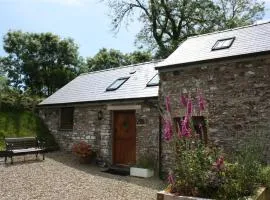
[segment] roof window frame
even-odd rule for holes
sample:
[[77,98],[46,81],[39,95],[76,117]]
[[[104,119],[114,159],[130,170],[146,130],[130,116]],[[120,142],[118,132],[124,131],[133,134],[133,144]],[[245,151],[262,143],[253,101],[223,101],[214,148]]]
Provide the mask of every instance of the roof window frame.
[[[106,88],[106,91],[114,91],[120,88],[130,77],[121,77],[117,79]],[[120,80],[124,80],[120,85],[114,88],[111,88],[111,86],[112,86],[118,81]]]
[[157,76],[158,76],[158,73],[156,73],[148,82],[146,85],[146,87],[158,86],[159,85],[159,81],[158,83],[151,83],[153,84],[149,83]]
[[[214,51],[218,50],[227,49],[231,47],[234,42],[234,41],[236,37],[230,37],[226,38],[217,40],[211,50]],[[226,41],[227,40],[231,40],[230,44],[228,46],[224,46],[218,47],[217,46],[219,42]]]

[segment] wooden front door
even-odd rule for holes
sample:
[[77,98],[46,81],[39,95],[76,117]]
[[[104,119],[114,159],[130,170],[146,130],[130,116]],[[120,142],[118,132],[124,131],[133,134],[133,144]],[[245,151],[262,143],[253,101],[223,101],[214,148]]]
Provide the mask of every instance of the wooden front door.
[[136,163],[136,122],[135,111],[115,111],[114,114],[114,150],[113,155],[114,153],[114,164],[130,165]]

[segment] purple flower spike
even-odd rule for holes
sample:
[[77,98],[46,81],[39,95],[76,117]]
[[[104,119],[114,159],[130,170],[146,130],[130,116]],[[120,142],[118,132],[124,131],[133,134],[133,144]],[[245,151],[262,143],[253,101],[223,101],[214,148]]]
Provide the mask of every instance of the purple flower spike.
[[182,131],[181,129],[182,136],[189,136],[190,132],[189,127],[189,120],[187,116],[185,116],[184,121],[183,119],[181,124],[182,126]]
[[166,96],[165,105],[166,103],[166,108],[167,112],[171,112],[170,99],[170,97],[168,96]]
[[183,106],[186,107],[187,107],[187,98],[183,95],[180,96],[180,101]]
[[192,102],[192,100],[190,99],[188,99],[187,106],[187,112],[188,116],[191,116],[193,107]]
[[204,111],[205,109],[205,104],[206,104],[202,94],[201,91],[198,96],[198,101],[200,112]]
[[178,137],[181,138],[183,134],[182,133],[181,127],[178,125]]
[[166,119],[164,121],[164,138],[166,141],[170,141],[171,140],[173,135],[172,124],[170,120]]
[[172,173],[169,173],[168,180],[169,184],[174,185],[175,183],[175,179]]

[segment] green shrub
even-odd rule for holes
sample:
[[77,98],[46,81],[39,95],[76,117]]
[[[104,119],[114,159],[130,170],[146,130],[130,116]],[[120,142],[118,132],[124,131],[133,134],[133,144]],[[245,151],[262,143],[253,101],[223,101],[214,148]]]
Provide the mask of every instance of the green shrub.
[[267,167],[263,167],[261,171],[261,176],[262,184],[267,187],[270,188],[270,166],[265,166]]
[[[179,151],[178,151],[176,159],[176,165],[174,171],[176,181],[174,187],[174,191],[180,194],[192,196],[203,196],[201,197],[207,196],[207,183],[210,175],[209,173],[212,167],[213,163],[217,160],[218,150],[216,149],[211,149],[206,147],[198,141],[197,147],[186,150],[179,147],[181,145],[187,145],[178,141],[178,145]],[[185,141],[186,144],[189,141]]]
[[3,138],[6,137],[20,137],[33,136],[37,136],[39,140],[45,141],[46,146],[57,146],[57,145],[52,134],[51,134],[46,126],[43,122],[35,113],[28,111],[13,111],[11,112],[0,112],[0,149],[4,149],[4,145]]
[[36,107],[36,106],[40,101],[41,103],[42,98],[37,96],[30,95],[26,93],[21,94],[19,91],[9,89],[1,94],[0,103],[0,111],[5,112],[6,112],[27,111],[35,111]]
[[150,169],[154,169],[155,167],[155,163],[153,157],[153,155],[147,154],[140,156],[139,158],[136,166],[141,168]]

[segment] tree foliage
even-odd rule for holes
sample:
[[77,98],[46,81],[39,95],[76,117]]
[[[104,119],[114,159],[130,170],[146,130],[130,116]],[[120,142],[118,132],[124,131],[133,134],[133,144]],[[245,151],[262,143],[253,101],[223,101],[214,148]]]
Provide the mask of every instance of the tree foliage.
[[124,21],[128,24],[133,18],[135,14],[139,14],[139,19],[142,23],[143,27],[137,36],[137,42],[147,45],[151,50],[156,50],[157,56],[160,57],[165,57],[175,50],[180,43],[188,37],[194,35],[211,32],[217,30],[221,30],[251,24],[262,17],[264,13],[264,3],[257,0],[132,0],[128,1],[124,0],[102,0],[106,2],[111,10],[113,30],[118,31],[123,21]]
[[151,53],[147,52],[136,51],[134,52],[125,54],[119,51],[120,50],[102,48],[96,55],[87,59],[87,64],[88,71],[94,71],[112,68],[133,64],[149,61],[152,59]]
[[4,68],[8,77],[10,85],[11,85],[18,89],[29,90],[31,94],[42,95],[50,95],[75,77],[79,70],[79,64],[78,47],[72,39],[62,39],[58,36],[51,33],[43,33],[39,34],[35,33],[24,33],[20,31],[9,31],[4,37],[4,49],[8,55],[2,59],[1,64]]

